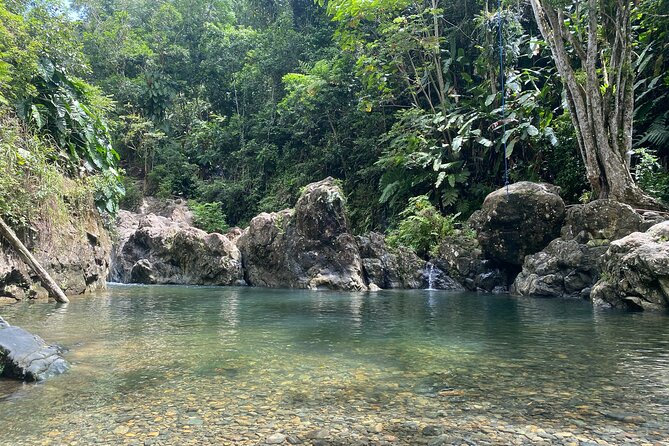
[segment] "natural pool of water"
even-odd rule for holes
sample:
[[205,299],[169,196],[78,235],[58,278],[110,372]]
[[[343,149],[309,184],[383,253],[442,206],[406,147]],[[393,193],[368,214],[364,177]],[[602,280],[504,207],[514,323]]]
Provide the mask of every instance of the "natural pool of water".
[[66,358],[73,364],[70,372],[40,385],[0,381],[0,445],[48,444],[264,444],[267,440],[325,445],[374,444],[428,445],[465,444],[669,444],[669,316],[661,314],[630,314],[593,309],[588,303],[433,291],[385,291],[377,293],[349,293],[243,288],[147,286],[111,286],[107,292],[73,299],[69,305],[29,302],[0,307],[0,314],[11,324],[21,326],[69,349]]

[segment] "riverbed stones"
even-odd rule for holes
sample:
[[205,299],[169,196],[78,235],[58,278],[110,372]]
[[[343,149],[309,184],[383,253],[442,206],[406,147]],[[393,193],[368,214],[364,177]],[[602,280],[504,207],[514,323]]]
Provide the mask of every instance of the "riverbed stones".
[[366,290],[362,262],[355,238],[350,231],[345,205],[345,198],[337,182],[329,176],[325,180],[307,185],[298,200],[295,208],[273,213],[262,213],[251,220],[250,225],[239,239],[238,244],[243,256],[246,281],[253,286],[348,290]]
[[663,310],[669,307],[669,220],[653,226],[645,232],[635,232],[611,243],[601,262],[602,273],[601,278],[594,287],[592,291],[592,300],[595,305],[634,310]]
[[242,269],[241,254],[232,239],[225,234],[209,233],[188,225],[182,216],[176,220],[155,214],[139,215],[122,210],[119,214],[119,234],[112,271],[112,280],[125,283],[163,284],[224,285],[244,285]]
[[535,253],[547,246],[550,241],[559,236],[565,216],[565,205],[559,194],[559,188],[550,184],[526,182],[515,183],[491,193],[486,197],[481,210],[474,213],[470,219],[470,224],[476,231],[485,258],[514,267],[520,267],[526,255]]
[[286,440],[286,435],[285,435],[281,433],[275,433],[266,438],[265,443],[268,444],[281,444],[285,442]]
[[61,356],[62,351],[58,346],[48,345],[38,336],[32,334],[21,328],[11,326],[0,317],[0,376],[15,379],[29,381],[41,381],[69,370],[69,365]]

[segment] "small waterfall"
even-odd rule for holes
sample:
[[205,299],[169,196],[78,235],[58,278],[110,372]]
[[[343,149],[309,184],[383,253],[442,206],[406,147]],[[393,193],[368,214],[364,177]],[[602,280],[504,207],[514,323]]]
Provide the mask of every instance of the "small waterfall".
[[434,285],[435,274],[434,270],[434,266],[433,264],[428,262],[426,266],[427,269],[428,267],[428,286],[427,290],[435,290]]

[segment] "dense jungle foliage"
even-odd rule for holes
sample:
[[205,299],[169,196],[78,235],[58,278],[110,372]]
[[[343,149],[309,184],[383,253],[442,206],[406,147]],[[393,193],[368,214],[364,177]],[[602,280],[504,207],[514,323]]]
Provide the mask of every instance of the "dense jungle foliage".
[[[233,0],[37,0],[0,0],[0,118],[43,140],[50,149],[33,158],[3,130],[2,149],[17,159],[13,172],[27,164],[47,163],[73,178],[89,178],[100,210],[114,214],[118,202],[132,209],[144,195],[190,198],[203,225],[219,229],[247,223],[256,213],[289,207],[303,186],[329,175],[342,180],[355,230],[396,228],[418,202],[445,216],[468,216],[490,191],[504,184],[505,157],[509,167],[509,180],[549,181],[560,186],[567,201],[587,200],[589,190],[564,94],[550,50],[542,39],[528,2],[504,2],[501,14],[496,2],[476,0]],[[640,0],[633,9],[635,90],[633,176],[646,192],[669,201],[669,74],[669,1]],[[0,214],[21,218],[7,186],[3,183]],[[501,110],[499,32],[501,24],[506,101],[503,120]],[[572,14],[563,26],[577,37],[583,26]],[[579,3],[565,2],[563,7],[573,12]]]

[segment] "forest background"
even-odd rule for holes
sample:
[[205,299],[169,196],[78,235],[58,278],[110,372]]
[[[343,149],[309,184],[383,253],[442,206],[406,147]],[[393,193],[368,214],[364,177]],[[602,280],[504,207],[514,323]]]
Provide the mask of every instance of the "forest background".
[[[31,220],[34,205],[55,190],[68,207],[75,209],[84,190],[92,193],[101,212],[114,215],[120,205],[133,210],[145,195],[187,198],[204,230],[223,231],[229,226],[245,226],[257,213],[290,207],[305,184],[330,176],[340,179],[348,198],[349,213],[355,232],[395,228],[409,216],[433,214],[450,222],[476,211],[487,194],[505,183],[504,164],[507,159],[510,181],[545,181],[561,186],[564,199],[572,203],[593,199],[555,62],[538,29],[529,2],[503,2],[501,13],[496,2],[476,0],[333,0],[321,4],[308,0],[75,0],[71,2],[0,0],[0,215],[16,226]],[[641,0],[631,7],[634,82],[634,128],[630,168],[637,183],[650,195],[669,202],[669,62],[669,1]],[[564,27],[575,37],[586,28],[580,2],[554,2],[565,14]],[[503,121],[501,108],[499,40],[500,19],[504,54],[505,104]],[[65,185],[54,185],[58,172],[73,180]]]

